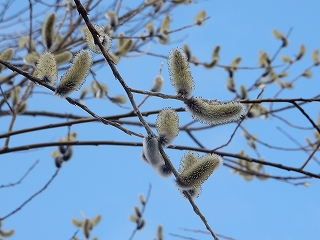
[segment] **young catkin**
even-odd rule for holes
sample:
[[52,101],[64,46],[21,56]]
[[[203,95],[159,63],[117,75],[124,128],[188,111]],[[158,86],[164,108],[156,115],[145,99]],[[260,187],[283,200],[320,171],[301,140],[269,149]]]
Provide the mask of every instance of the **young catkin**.
[[116,56],[124,56],[133,48],[134,44],[134,43],[132,39],[123,39],[123,44],[118,47],[114,53]]
[[144,137],[143,144],[143,150],[145,158],[147,159],[149,164],[150,164],[155,168],[157,168],[163,164],[163,160],[161,160],[160,155],[157,138],[156,138],[152,136],[146,136],[148,137]]
[[92,56],[89,50],[80,50],[75,56],[73,60],[73,63],[64,75],[61,77],[60,82],[56,89],[55,94],[60,96],[61,97],[65,97],[69,95],[73,90],[77,90],[80,89],[84,82],[87,75],[92,64]]
[[178,172],[181,173],[186,170],[191,166],[198,161],[199,156],[196,152],[192,151],[188,151],[182,158],[180,162],[180,166],[179,167]]
[[44,82],[52,86],[53,85],[55,84],[58,78],[58,71],[57,64],[55,58],[53,54],[49,52],[45,52],[41,54],[39,59],[36,65],[35,73],[34,75],[38,78],[42,80]]
[[[103,26],[93,25],[93,26],[95,29],[99,34],[98,38],[105,50],[105,51],[109,51],[112,42],[110,37],[106,34],[105,33],[104,28]],[[95,42],[91,32],[90,32],[88,28],[83,29],[84,33],[85,37],[84,37],[89,49],[94,52],[99,54],[101,51],[99,47]]]
[[211,125],[225,124],[230,122],[237,121],[242,117],[245,116],[245,105],[241,103],[236,101],[232,101],[224,103],[213,103],[200,97],[193,97],[185,101],[186,106],[186,110],[191,114],[194,119],[198,121],[206,124]]
[[162,76],[161,75],[157,75],[154,79],[153,84],[150,90],[150,91],[155,92],[161,92],[162,88],[163,88],[164,80]]
[[213,172],[217,168],[222,165],[223,161],[220,155],[214,154],[209,153],[199,158],[193,163],[189,165],[185,168],[179,169],[181,171],[179,177],[176,181],[177,185],[180,190],[187,190],[194,189],[200,187],[202,183],[208,179],[208,178]]
[[39,53],[35,52],[33,52],[26,54],[26,55],[23,59],[24,63],[27,63],[25,64],[30,65],[35,66],[35,65],[39,58]]
[[118,17],[116,12],[112,10],[108,10],[110,11],[106,12],[105,16],[109,21],[109,23],[112,28],[116,28],[118,24]]
[[206,11],[204,10],[201,11],[196,14],[196,15],[194,20],[197,25],[203,25],[203,23],[205,19],[206,15]]
[[149,35],[149,36],[153,36],[156,32],[156,30],[155,26],[153,22],[150,22],[146,24],[145,28]]
[[164,19],[162,21],[159,32],[164,34],[168,34],[168,33],[170,29],[170,25],[171,19],[169,15],[166,15]]
[[56,14],[57,13],[53,12],[49,14],[48,14],[43,24],[42,29],[42,40],[47,49],[50,49],[54,41],[54,27],[56,19]]
[[194,82],[189,68],[189,64],[186,56],[183,50],[179,48],[175,48],[170,51],[168,58],[168,68],[169,68],[171,84],[173,85],[175,89],[177,94],[189,98],[192,96],[192,92],[194,88]]
[[69,62],[72,60],[73,56],[73,54],[69,51],[65,51],[63,52],[62,52],[56,55],[55,56],[56,61],[58,66]]
[[[8,61],[13,57],[14,53],[14,49],[12,48],[7,48],[9,49],[5,49],[2,53],[1,51],[0,58],[0,60],[4,61]],[[4,70],[5,68],[5,66],[1,64],[0,65],[0,72]]]
[[170,145],[174,139],[178,136],[179,132],[179,119],[178,115],[174,109],[170,108],[165,108],[159,112],[156,122],[156,129],[159,135],[158,140],[160,144],[164,147],[166,147]]

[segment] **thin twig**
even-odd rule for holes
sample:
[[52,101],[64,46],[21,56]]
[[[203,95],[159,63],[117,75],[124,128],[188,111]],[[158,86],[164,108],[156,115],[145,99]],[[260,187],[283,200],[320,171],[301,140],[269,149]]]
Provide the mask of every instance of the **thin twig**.
[[31,166],[18,181],[14,183],[10,183],[5,185],[0,185],[0,188],[10,187],[20,184],[28,175],[39,162],[39,160],[36,160]]
[[35,197],[45,190],[55,178],[59,172],[60,169],[57,169],[53,175],[47,183],[38,191],[32,195],[24,202],[17,208],[8,214],[1,218],[0,217],[0,221],[2,221],[11,216],[20,210]]
[[310,117],[304,110],[301,106],[300,106],[294,101],[292,102],[291,103],[299,109],[305,117],[309,120],[312,125],[318,132],[320,135],[320,129],[314,122]]

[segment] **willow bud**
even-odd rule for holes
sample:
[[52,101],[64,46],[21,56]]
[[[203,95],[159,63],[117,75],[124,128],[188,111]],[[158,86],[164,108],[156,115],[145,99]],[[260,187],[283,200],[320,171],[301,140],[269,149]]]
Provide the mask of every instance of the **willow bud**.
[[316,49],[312,52],[311,57],[313,61],[314,61],[315,65],[319,65],[320,64],[319,51],[320,50]]
[[162,88],[163,88],[164,80],[162,76],[161,75],[157,75],[154,79],[153,84],[150,91],[155,92],[161,92]]
[[94,96],[94,97],[98,98],[102,98],[106,95],[108,94],[109,89],[107,85],[102,82],[96,81],[91,81],[90,86],[91,86],[91,90]]
[[42,40],[47,49],[50,49],[54,41],[54,27],[56,19],[56,14],[57,13],[53,12],[49,14],[48,14],[43,24],[42,29]]
[[242,59],[240,56],[235,58],[234,58],[231,63],[230,65],[232,70],[234,70],[234,71],[238,69],[238,66],[240,62]]
[[116,28],[118,24],[118,17],[116,12],[112,10],[108,10],[110,11],[106,12],[105,16],[109,21],[109,23],[112,28]]
[[221,157],[219,155],[215,154],[211,154],[209,153],[199,158],[191,164],[186,167],[187,168],[179,169],[182,170],[179,175],[179,177],[176,181],[177,185],[180,190],[188,190],[196,188],[199,188],[203,182],[207,180],[208,178],[213,172],[217,168],[222,165],[223,161]]
[[44,82],[52,86],[55,84],[58,78],[58,71],[57,64],[55,58],[53,54],[49,52],[45,52],[41,54],[39,59],[36,65],[36,67],[34,75],[38,78],[42,80]]
[[21,87],[19,86],[17,86],[13,88],[10,92],[10,96],[12,103],[14,106],[17,105],[20,99],[20,97]]
[[125,95],[120,94],[118,95],[114,96],[116,97],[111,97],[110,99],[113,103],[122,104],[126,103],[127,101],[127,99]]
[[69,62],[72,60],[73,56],[73,54],[69,51],[65,51],[63,52],[58,54],[54,56],[58,66]]
[[161,225],[159,225],[157,229],[157,240],[164,240],[163,233],[163,226]]
[[30,51],[35,51],[36,47],[35,43],[33,39],[31,39],[31,48],[30,45],[30,36],[28,35],[26,36],[24,36],[20,38],[18,42],[18,47],[20,48],[24,48],[32,50]]
[[243,99],[247,99],[248,95],[248,92],[245,86],[246,85],[241,85],[240,88],[240,98]]
[[164,45],[169,43],[170,41],[170,37],[169,35],[164,33],[160,33],[158,37],[158,41],[160,44],[164,44]]
[[143,144],[143,149],[144,155],[150,164],[155,168],[156,168],[163,164],[163,162],[160,157],[160,154],[158,145],[158,141],[155,137],[151,136],[147,136],[149,137],[144,137]]
[[133,48],[134,44],[134,43],[132,39],[123,39],[123,44],[118,47],[114,53],[116,56],[124,56]]
[[28,53],[23,59],[24,62],[28,65],[35,66],[35,65],[38,60],[40,55],[38,54],[40,53],[34,52],[30,52],[32,53]]
[[298,55],[296,57],[297,62],[299,60],[305,55],[306,49],[305,45],[303,44],[301,44],[300,47]]
[[276,29],[273,30],[273,36],[274,34],[275,38],[282,40],[283,44],[282,42],[282,47],[286,47],[288,44],[288,40],[286,36],[282,33]]
[[226,86],[228,90],[235,93],[236,92],[235,87],[234,79],[232,78],[228,78],[227,81],[227,85]]
[[170,51],[168,58],[168,65],[170,76],[171,83],[174,87],[178,95],[181,95],[185,97],[190,98],[194,89],[194,83],[193,79],[191,75],[189,64],[186,56],[182,49],[178,48],[175,48]]
[[187,57],[188,62],[191,58],[192,57],[191,50],[188,44],[184,44],[183,47],[183,49]]
[[0,229],[0,236],[4,237],[8,237],[12,236],[15,232],[15,231],[16,230],[12,229],[6,231],[2,229]]
[[194,20],[196,24],[200,26],[201,24],[202,26],[205,19],[206,15],[206,11],[204,10],[201,11],[196,14],[196,15]]
[[59,97],[64,97],[68,96],[71,92],[75,90],[79,90],[83,84],[92,64],[92,56],[89,50],[80,50],[75,56],[73,60],[73,63],[67,71],[61,78],[60,82],[55,91],[55,94],[61,96]]
[[[99,34],[98,38],[102,45],[105,50],[105,51],[109,51],[112,42],[110,37],[106,34],[105,33],[104,28],[103,26],[93,25],[93,26],[95,29]],[[89,49],[94,52],[99,54],[101,51],[98,45],[96,44],[94,39],[91,33],[87,27],[86,29],[84,29],[85,36],[85,40],[87,44]]]
[[136,228],[137,230],[141,230],[145,225],[145,220],[144,219],[140,219],[138,223]]
[[213,103],[200,97],[193,97],[185,101],[186,106],[186,110],[191,114],[194,119],[198,121],[206,124],[211,125],[225,124],[230,122],[237,121],[242,117],[245,116],[245,107],[242,103],[234,101],[227,102],[223,103]]
[[293,63],[293,59],[290,57],[286,55],[281,55],[281,60],[286,63],[292,64]]
[[156,129],[159,135],[158,140],[160,144],[164,147],[166,147],[170,145],[174,139],[178,136],[179,132],[179,119],[178,115],[174,109],[170,108],[165,108],[159,112],[156,122]]
[[263,67],[267,67],[269,66],[271,61],[269,57],[268,53],[262,50],[260,50],[259,53],[259,58],[258,60],[259,66]]
[[170,25],[171,19],[169,15],[166,15],[164,19],[162,21],[159,32],[161,33],[168,34],[170,29]]
[[311,78],[312,76],[312,72],[308,69],[304,71],[302,75],[303,76],[307,78]]
[[[4,61],[8,61],[13,57],[14,53],[14,49],[12,48],[7,48],[9,49],[5,49],[2,53],[1,51],[0,58],[0,60]],[[0,72],[2,72],[5,68],[5,66],[1,64],[0,65]]]
[[160,11],[164,3],[164,0],[160,0],[156,1],[153,5],[154,11],[156,13]]
[[93,226],[92,225],[91,221],[89,219],[85,219],[83,225],[82,224],[82,229],[84,234],[87,239],[90,237],[90,231],[91,231]]
[[73,224],[77,227],[81,227],[83,223],[84,222],[80,220],[75,218],[72,218],[71,220]]
[[150,36],[151,36],[155,35],[156,31],[156,30],[155,26],[153,22],[150,22],[146,24],[145,28],[149,35]]
[[102,215],[100,214],[97,215],[93,218],[90,220],[93,226],[97,225],[101,220],[102,219]]

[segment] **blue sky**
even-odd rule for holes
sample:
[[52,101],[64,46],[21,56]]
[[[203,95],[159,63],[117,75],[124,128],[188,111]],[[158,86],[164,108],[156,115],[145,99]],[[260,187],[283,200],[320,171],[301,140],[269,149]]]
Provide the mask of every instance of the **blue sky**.
[[[209,235],[185,232],[179,228],[205,229],[203,224],[193,211],[189,202],[182,198],[171,177],[167,179],[159,177],[152,168],[139,159],[141,147],[105,146],[75,146],[72,160],[64,164],[57,177],[45,191],[35,198],[20,211],[4,221],[3,229],[15,228],[16,234],[9,239],[69,239],[76,230],[70,221],[72,217],[81,218],[81,210],[90,218],[102,213],[102,220],[92,233],[100,239],[128,239],[135,226],[128,218],[133,212],[133,206],[138,204],[138,193],[146,194],[150,183],[152,187],[150,200],[145,210],[146,227],[136,234],[135,239],[153,239],[156,235],[156,229],[159,224],[163,225],[165,239],[178,239],[168,234],[173,233],[200,239],[212,239]],[[312,64],[310,57],[312,51],[320,46],[320,1],[304,1],[198,1],[195,5],[182,6],[173,11],[171,29],[192,23],[196,13],[205,8],[210,19],[202,26],[189,29],[171,35],[171,44],[164,46],[153,42],[150,52],[166,55],[174,47],[181,47],[186,42],[200,61],[209,61],[214,46],[221,45],[220,64],[228,65],[236,55],[243,57],[240,66],[256,67],[258,63],[258,50],[266,50],[271,57],[282,43],[271,35],[274,28],[286,34],[292,28],[289,46],[280,53],[292,56],[298,53],[300,44],[305,44],[307,49],[305,58],[293,66],[287,80],[291,80]],[[320,234],[319,180],[311,179],[309,187],[295,186],[271,179],[264,181],[255,179],[249,182],[232,173],[229,168],[222,166],[204,183],[201,195],[195,201],[215,232],[238,240],[257,239],[316,239]],[[13,210],[48,181],[56,170],[49,152],[57,148],[51,147],[1,155],[0,185],[17,180],[37,160],[41,161],[21,184],[10,188],[0,189],[0,215],[5,215]],[[175,94],[170,82],[166,61],[145,55],[137,58],[123,58],[117,66],[120,73],[130,87],[148,90],[158,72],[160,60],[164,61],[163,75],[165,83],[162,93]],[[234,96],[226,90],[227,72],[220,68],[208,69],[190,66],[196,85],[194,95],[226,101]],[[79,140],[107,140],[141,142],[140,138],[126,135],[111,127],[95,122],[72,126],[70,130],[77,131]],[[257,119],[245,121],[245,126],[262,139],[275,145],[298,147],[276,129],[277,125],[289,131],[285,125],[272,119],[266,121]],[[47,109],[48,111],[70,113],[87,116],[85,112],[54,96],[50,94],[34,94],[29,103],[29,110]],[[67,133],[67,127],[14,136],[9,146],[17,146],[32,143],[56,141]],[[297,82],[293,91],[283,91],[280,97],[312,97],[319,93],[319,70],[315,67],[312,79],[302,79]],[[214,129],[209,132],[202,131],[195,134],[209,148],[214,148],[226,142],[237,124],[231,123]],[[258,149],[267,160],[299,167],[307,157],[306,153],[272,151],[258,144]],[[86,105],[101,116],[128,112],[115,106],[107,100],[87,100]],[[57,118],[22,116],[15,121],[14,130],[40,125],[65,121]],[[120,85],[114,78],[106,64],[98,73],[97,79],[106,83],[110,89],[110,95],[125,94]],[[141,108],[141,112],[164,107],[181,107],[181,102],[150,97]],[[237,88],[242,84],[251,85],[261,73],[261,70],[241,70],[234,75]],[[253,151],[248,148],[239,131],[231,145],[221,150],[237,153],[243,148],[255,158]],[[291,110],[282,115],[297,124],[311,126],[298,110]],[[185,151],[168,149],[166,151],[176,168]],[[319,113],[319,103],[313,103],[304,108],[315,121]],[[173,144],[197,146],[185,134],[181,133]],[[292,130],[300,143],[305,144],[304,137],[313,135],[311,131]],[[6,132],[10,117],[0,117],[0,132]],[[292,173],[266,167],[267,172],[288,176]],[[278,88],[274,86],[264,93],[263,98],[273,97]],[[186,113],[179,113],[181,124],[189,122],[192,118]],[[305,170],[317,172],[318,165],[312,162]],[[142,127],[125,126],[134,131],[146,134]],[[140,102],[145,96],[135,95],[136,102]],[[254,100],[259,92],[254,92],[248,96]],[[89,76],[84,87],[88,86],[93,77]],[[157,116],[149,116],[147,120],[153,122]],[[50,92],[39,87],[40,92]],[[278,57],[274,64],[281,63]],[[122,3],[128,6],[127,0]],[[5,31],[17,30],[13,28]],[[0,139],[1,146],[4,140]]]

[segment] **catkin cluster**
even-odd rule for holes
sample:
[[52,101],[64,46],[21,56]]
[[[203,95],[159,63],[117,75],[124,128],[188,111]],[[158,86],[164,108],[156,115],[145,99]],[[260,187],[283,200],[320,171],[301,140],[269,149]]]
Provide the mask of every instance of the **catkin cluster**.
[[[245,106],[241,103],[237,101],[224,102],[208,100],[201,97],[196,97],[192,94],[195,85],[190,71],[189,62],[192,57],[191,52],[188,46],[183,46],[187,51],[187,55],[181,48],[175,48],[170,51],[168,58],[168,66],[171,83],[175,89],[177,95],[181,96],[186,106],[186,111],[190,113],[195,120],[210,125],[226,124],[230,122],[237,121],[245,115]],[[168,147],[179,134],[179,117],[175,110],[171,108],[165,108],[159,112],[156,122],[156,129],[159,136],[148,136],[143,139],[143,150],[141,156],[142,159],[153,167],[160,176],[169,176],[172,170],[166,165],[164,160],[159,151],[159,147]],[[201,186],[209,177],[223,162],[222,157],[214,153],[210,153],[200,157],[197,153],[190,151],[182,157],[179,170],[179,175],[176,180],[176,185],[185,198],[188,194],[193,198],[199,197],[202,189]],[[213,62],[208,64],[207,68],[213,66],[219,61],[219,53],[220,45],[214,49],[213,56]],[[236,71],[241,58],[236,58],[233,62],[231,71]],[[168,27],[164,23],[162,31],[165,32]],[[230,83],[229,89],[234,90],[234,84]],[[199,16],[204,20],[205,11]],[[243,91],[242,98],[246,98],[245,89]],[[151,91],[160,91],[155,86]],[[163,83],[162,78],[160,83]]]
[[[241,103],[236,101],[232,101],[223,103],[210,101],[200,97],[196,97],[192,96],[192,92],[194,89],[194,83],[189,67],[188,58],[182,49],[176,48],[170,51],[168,58],[168,67],[171,77],[171,83],[174,87],[177,94],[185,98],[184,102],[186,105],[186,109],[192,116],[197,121],[211,125],[223,124],[238,120],[245,115],[245,106]],[[215,52],[219,51],[219,48],[216,48]],[[217,53],[213,54],[217,56]]]
[[[79,228],[81,228],[83,233],[87,240],[88,239],[89,239],[91,232],[96,225],[101,221],[102,216],[103,215],[99,214],[94,217],[95,218],[90,219],[86,217],[85,219],[81,220],[76,218],[72,218],[71,220],[73,224],[74,225]],[[96,237],[92,239],[97,239]],[[73,239],[75,239],[74,237]],[[76,239],[78,239],[77,237]]]

